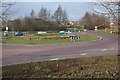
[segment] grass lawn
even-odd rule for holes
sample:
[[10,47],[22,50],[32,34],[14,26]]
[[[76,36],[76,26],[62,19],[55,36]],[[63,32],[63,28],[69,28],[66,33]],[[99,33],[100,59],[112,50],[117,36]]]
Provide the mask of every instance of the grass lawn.
[[[72,40],[72,42],[70,38],[64,39],[35,39],[38,38],[42,37],[40,36],[29,36],[29,38],[26,36],[22,37],[24,36],[18,36],[16,37],[8,38],[3,40],[3,43],[14,44],[62,44],[67,43],[71,43],[75,42]],[[98,39],[94,36],[82,35],[79,36],[81,37],[79,41],[81,42],[94,40]],[[30,37],[31,39],[32,40],[29,39]],[[76,41],[78,41],[77,39]]]
[[25,77],[34,78],[118,78],[118,56],[100,56],[98,57],[93,57],[79,58],[69,59],[54,61],[50,61],[38,62],[22,64],[15,65],[3,66],[2,68],[3,74],[3,78],[16,78],[14,77],[21,78],[27,78]]

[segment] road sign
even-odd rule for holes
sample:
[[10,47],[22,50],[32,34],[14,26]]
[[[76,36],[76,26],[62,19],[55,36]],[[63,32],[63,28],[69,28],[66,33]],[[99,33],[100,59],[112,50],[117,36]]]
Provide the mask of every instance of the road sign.
[[96,26],[95,26],[95,30],[96,32],[98,27]]

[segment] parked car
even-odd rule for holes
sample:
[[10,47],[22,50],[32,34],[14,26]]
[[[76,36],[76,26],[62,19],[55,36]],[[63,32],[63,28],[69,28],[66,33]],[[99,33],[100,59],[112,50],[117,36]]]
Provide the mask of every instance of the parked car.
[[69,31],[65,33],[70,34],[73,33]]
[[63,34],[68,34],[64,31],[61,31],[58,33]]
[[84,32],[88,31],[88,29],[84,29]]
[[39,31],[38,34],[46,34],[48,32]]
[[21,32],[17,32],[16,31],[15,36],[23,36],[23,33]]

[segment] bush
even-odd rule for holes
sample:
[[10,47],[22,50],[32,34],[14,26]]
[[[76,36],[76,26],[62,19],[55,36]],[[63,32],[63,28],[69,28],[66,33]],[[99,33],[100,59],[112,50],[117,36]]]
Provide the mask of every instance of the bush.
[[94,30],[96,28],[92,26],[86,26],[83,28],[90,30]]
[[5,31],[6,29],[7,28],[2,26],[2,31]]
[[112,33],[116,34],[120,34],[120,30],[118,29],[117,29],[112,32]]

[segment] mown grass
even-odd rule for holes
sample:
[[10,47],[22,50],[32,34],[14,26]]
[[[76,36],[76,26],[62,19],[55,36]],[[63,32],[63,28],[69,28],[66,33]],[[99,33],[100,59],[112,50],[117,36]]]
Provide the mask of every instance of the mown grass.
[[118,78],[118,56],[99,56],[101,57],[96,57],[80,58],[69,59],[54,61],[50,61],[38,62],[34,62],[33,64],[33,62],[25,64],[11,65],[7,66],[3,66],[2,68],[3,74],[3,78],[17,78],[15,77],[20,78]]
[[[36,37],[39,38],[42,36],[29,36],[29,38],[25,36],[18,36],[16,37],[7,38],[2,41],[3,43],[14,44],[60,44],[69,43],[73,43],[74,41],[73,39],[72,42],[70,38],[64,39],[36,39]],[[79,41],[80,42],[82,42],[95,40],[98,39],[94,36],[82,35],[79,36],[81,37]],[[31,39],[32,40],[29,39],[30,37]],[[78,42],[78,40],[75,41]]]

